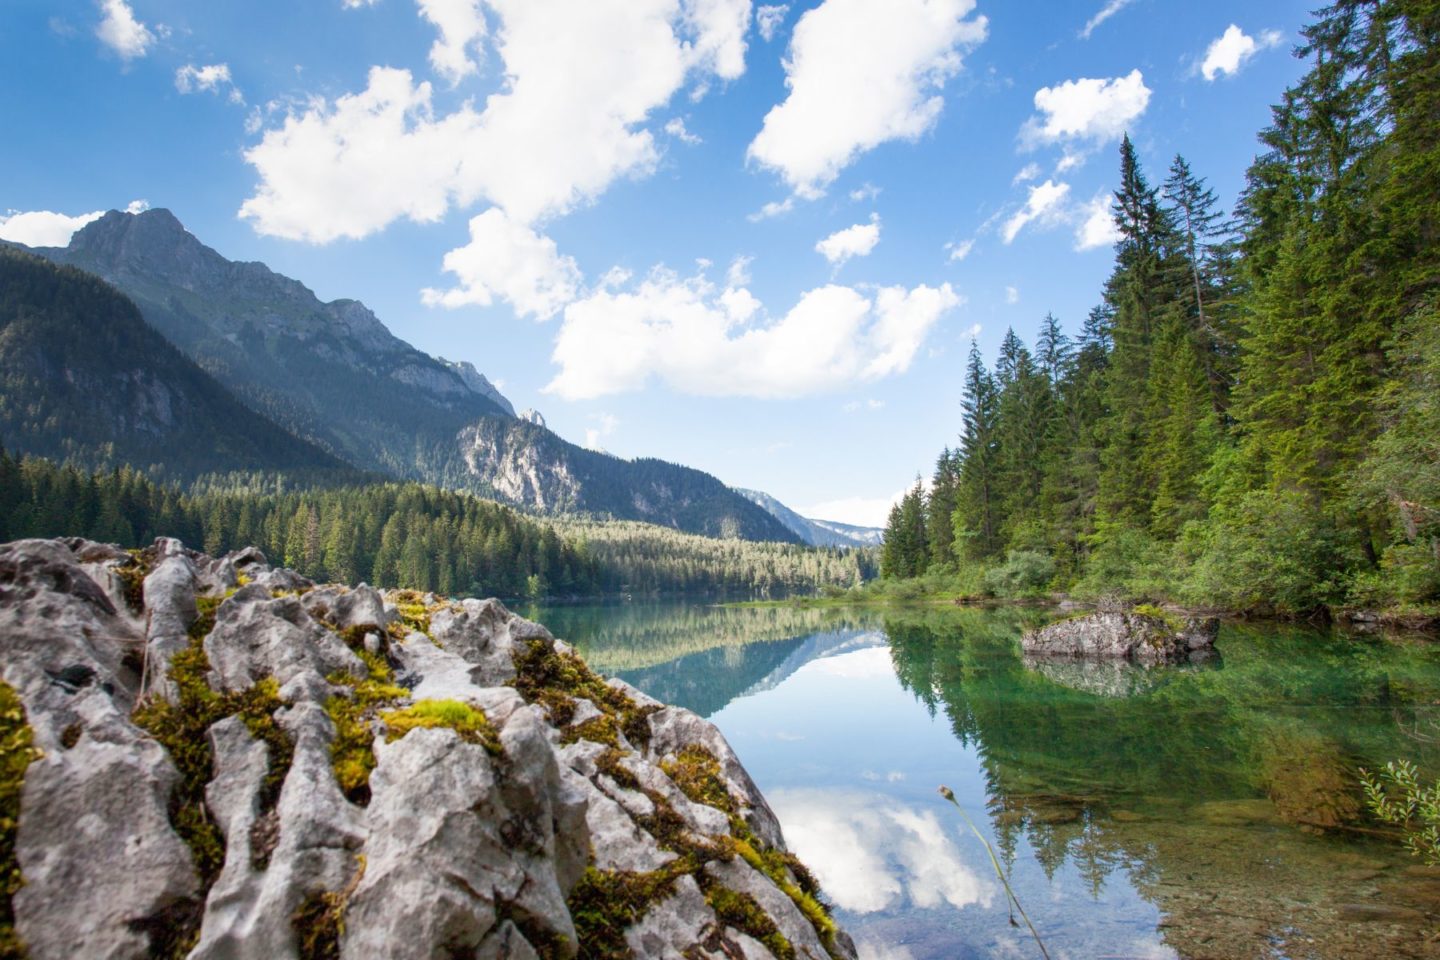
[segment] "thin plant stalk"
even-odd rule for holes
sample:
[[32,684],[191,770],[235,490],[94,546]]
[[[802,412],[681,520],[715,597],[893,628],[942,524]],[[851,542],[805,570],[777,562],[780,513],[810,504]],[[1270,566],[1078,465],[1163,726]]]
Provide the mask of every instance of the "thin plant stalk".
[[[1024,920],[1042,955],[1046,960],[1050,960],[1048,952],[1041,938],[1010,885],[992,846],[963,808],[958,802],[953,792],[947,786],[941,786],[938,791],[944,798],[954,805],[970,829],[985,848],[997,876],[1000,880],[1007,894],[1007,909],[1011,903]],[[1013,911],[1010,916],[1010,923],[1014,924]]]

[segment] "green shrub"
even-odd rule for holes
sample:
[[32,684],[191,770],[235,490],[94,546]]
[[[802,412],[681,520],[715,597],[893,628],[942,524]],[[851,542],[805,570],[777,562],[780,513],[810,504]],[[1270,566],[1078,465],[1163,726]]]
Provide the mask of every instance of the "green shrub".
[[1244,495],[1237,503],[1216,507],[1202,527],[1190,532],[1190,541],[1200,547],[1199,556],[1181,590],[1186,599],[1243,610],[1271,611],[1282,614],[1301,614],[1344,600],[1361,555],[1352,535],[1345,533],[1297,495],[1258,491]]
[[1389,762],[1380,776],[1373,776],[1366,770],[1360,770],[1361,781],[1370,810],[1382,821],[1402,827],[1407,848],[1415,855],[1432,864],[1440,864],[1440,782],[1425,786],[1421,785],[1417,768],[1407,760]]
[[988,591],[1002,598],[1014,598],[1040,595],[1055,574],[1055,561],[1046,554],[1030,550],[1013,550],[1008,553],[1006,563],[1001,566],[992,568],[985,573],[984,580]]

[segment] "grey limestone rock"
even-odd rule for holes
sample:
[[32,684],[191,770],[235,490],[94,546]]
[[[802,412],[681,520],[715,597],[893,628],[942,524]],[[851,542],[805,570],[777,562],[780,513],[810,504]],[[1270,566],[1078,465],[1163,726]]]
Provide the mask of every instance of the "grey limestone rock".
[[[655,874],[658,894],[624,934],[636,958],[769,958],[765,945],[720,920],[705,898],[717,883],[753,898],[804,957],[855,957],[843,935],[827,950],[788,892],[735,855],[735,830],[754,845],[784,849],[779,824],[724,737],[696,714],[662,705],[620,681],[607,681],[615,695],[544,686],[587,671],[570,647],[493,600],[423,600],[429,635],[396,623],[396,604],[416,604],[416,595],[313,584],[251,549],[215,559],[163,539],[136,557],[112,547],[72,539],[0,545],[0,670],[25,707],[40,758],[26,772],[15,848],[25,883],[12,900],[18,931],[34,958],[142,958],[192,943],[191,960],[275,960],[322,947],[347,958],[441,958],[463,955],[492,960],[575,956],[587,931],[570,898],[602,896],[614,877]],[[202,738],[211,769],[179,766],[134,718],[135,707],[168,698],[174,711],[221,710]],[[169,818],[180,786],[203,795],[203,813],[223,851],[223,865],[202,877],[199,858]],[[699,750],[709,757],[730,796],[726,811],[709,806],[670,764]],[[143,610],[128,609],[126,578],[144,573]],[[176,658],[181,650],[203,651],[209,669]],[[548,713],[556,703],[573,705],[562,727]],[[190,695],[197,679],[209,685],[212,699]],[[338,771],[343,752],[349,786],[343,791]]]
[[1163,618],[1133,611],[1126,612],[1105,611],[1059,621],[1040,629],[1026,632],[1022,637],[1022,647],[1026,655],[1080,658],[1122,658],[1145,664],[1180,662],[1189,659],[1195,652],[1212,650],[1219,630],[1219,618]]

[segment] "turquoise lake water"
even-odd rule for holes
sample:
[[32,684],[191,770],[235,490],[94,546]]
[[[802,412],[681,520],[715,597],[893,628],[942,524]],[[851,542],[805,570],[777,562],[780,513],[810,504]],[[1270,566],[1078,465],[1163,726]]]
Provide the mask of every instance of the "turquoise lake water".
[[1405,756],[1434,777],[1440,768],[1440,643],[1285,626],[1225,625],[1211,663],[1148,670],[1119,664],[1027,662],[1018,649],[1019,632],[1048,616],[1038,611],[918,608],[898,611],[626,605],[527,610],[580,649],[594,668],[709,718],[723,731],[779,816],[790,847],[811,867],[866,960],[1040,957],[1029,931],[1013,925],[988,853],[936,788],[947,785],[993,847],[1053,958],[1367,958],[1440,956],[1429,937],[1440,925],[1440,871],[1421,866],[1365,815],[1355,770]]

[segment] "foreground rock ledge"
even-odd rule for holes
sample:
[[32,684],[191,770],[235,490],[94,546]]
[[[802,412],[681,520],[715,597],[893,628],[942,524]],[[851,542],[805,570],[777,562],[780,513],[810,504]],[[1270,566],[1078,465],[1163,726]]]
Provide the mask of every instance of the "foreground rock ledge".
[[1174,663],[1211,656],[1219,630],[1219,619],[1214,617],[1194,618],[1165,613],[1132,610],[1128,611],[1104,611],[1058,621],[1039,629],[1025,632],[1021,637],[1022,649],[1028,656],[1041,657],[1123,659],[1143,664]]
[[78,539],[22,541],[0,546],[0,629],[4,683],[18,695],[34,748],[6,745],[5,768],[24,769],[17,828],[0,817],[0,848],[12,850],[24,882],[0,916],[0,940],[17,935],[33,958],[454,958],[664,957],[669,958],[855,958],[852,941],[830,921],[808,872],[785,849],[778,821],[718,730],[689,711],[660,704],[620,681],[599,678],[561,641],[492,600],[447,601],[428,595],[314,584],[250,549],[214,559],[166,539],[138,554]]

